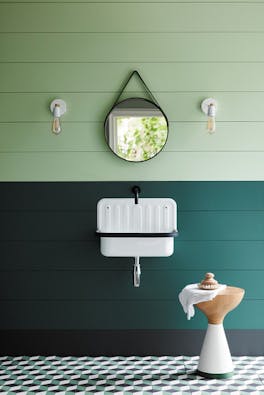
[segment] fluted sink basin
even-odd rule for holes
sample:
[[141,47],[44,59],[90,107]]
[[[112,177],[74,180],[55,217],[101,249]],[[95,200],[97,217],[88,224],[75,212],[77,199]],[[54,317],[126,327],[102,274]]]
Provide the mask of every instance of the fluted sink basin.
[[177,208],[176,203],[173,199],[165,198],[141,198],[136,205],[134,199],[112,198],[114,199],[102,199],[98,202],[97,209],[97,233],[100,237],[101,253],[106,256],[115,256],[134,257],[139,256],[143,257],[158,256],[169,256],[173,254],[174,248],[174,237],[178,234],[177,229]]

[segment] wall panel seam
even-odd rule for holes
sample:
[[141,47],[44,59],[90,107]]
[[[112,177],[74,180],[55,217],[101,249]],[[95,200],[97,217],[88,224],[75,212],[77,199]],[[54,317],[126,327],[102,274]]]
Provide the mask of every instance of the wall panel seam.
[[[48,121],[32,120],[21,120],[15,121],[11,120],[13,121],[0,121],[0,125],[10,125],[15,124],[13,125],[22,124],[43,124],[50,125],[50,120]],[[217,124],[239,124],[239,123],[243,124],[247,123],[248,124],[263,124],[264,120],[242,120],[244,121],[238,120],[231,120],[225,121],[227,120],[221,120],[217,119]],[[171,124],[193,124],[204,125],[205,123],[204,119],[200,121],[196,120],[169,120],[170,125]],[[85,121],[87,120],[79,121],[71,121],[63,120],[63,124],[95,124],[99,124],[103,125],[105,121]]]
[[229,60],[218,61],[214,60],[210,61],[209,60],[203,61],[192,60],[186,61],[187,60],[179,61],[172,60],[172,61],[167,60],[163,61],[158,60],[156,61],[151,60],[149,61],[143,60],[142,62],[141,60],[133,62],[129,61],[108,61],[110,60],[102,61],[98,60],[92,61],[50,61],[52,60],[44,61],[25,61],[21,60],[17,61],[8,61],[0,60],[0,64],[44,64],[42,65],[49,64],[106,64],[104,65],[111,64],[139,64],[137,65],[146,64],[155,64],[153,65],[160,64],[263,64],[264,62],[263,60],[255,60],[249,61],[243,60],[239,61]]
[[[110,303],[131,302],[135,303],[140,302],[148,302],[152,303],[159,302],[174,302],[179,303],[178,296],[174,298],[166,298],[162,299],[158,298],[157,299],[153,298],[139,298],[141,299],[135,298],[118,298],[114,299],[108,298],[75,298],[77,299],[71,298],[49,298],[51,299],[45,298],[31,298],[33,299],[28,298],[8,299],[10,298],[5,299],[1,298],[0,304],[8,302],[13,303],[13,302],[17,303],[34,302],[53,302],[51,301],[62,302],[69,301],[73,303],[78,302],[89,302]],[[264,298],[250,298],[244,297],[243,300],[248,302],[259,301],[264,302]],[[177,290],[175,292],[177,295]],[[182,289],[178,289],[178,291],[180,290]]]
[[[41,150],[35,149],[30,151],[24,150],[18,151],[10,150],[6,150],[4,151],[0,149],[0,155],[3,154],[29,154],[27,155],[38,153],[42,154],[43,153],[53,154],[74,153],[109,153],[109,150],[105,149],[99,150],[48,150]],[[213,150],[209,149],[205,150],[194,150],[196,149],[190,150],[168,150],[165,148],[161,155],[166,155],[166,153],[214,153],[218,154],[225,153],[229,154],[236,153],[264,153],[264,150]]]
[[[223,35],[226,39],[230,38],[230,33],[233,36],[237,36],[238,40],[242,40],[249,36],[253,35],[263,37],[264,35],[264,31],[247,31],[243,30],[244,31],[179,31],[115,31],[51,31],[9,31],[11,32],[0,31],[0,35],[7,36],[12,36],[17,35],[18,37],[35,35],[43,36],[47,35],[51,37],[51,38],[55,35],[65,36],[76,35],[83,36],[81,35],[94,37],[99,36],[104,36],[109,37],[109,34],[114,37],[117,36],[121,36],[124,38],[132,36],[151,36],[154,34],[158,36],[165,36],[170,37],[171,35],[176,36],[177,40],[181,36],[180,38],[185,38],[185,36],[193,36],[193,38],[200,38],[198,39],[206,38],[207,40],[209,34],[211,40],[213,40],[217,37],[221,39]],[[242,33],[245,36],[241,36]],[[137,63],[134,60],[133,63]]]
[[[117,91],[109,90],[96,90],[98,91],[93,90],[71,91],[67,91],[57,90],[53,91],[47,90],[49,91],[0,91],[0,94],[7,95],[37,95],[50,93],[51,94],[56,94],[60,93],[67,94],[79,95],[94,94],[98,95],[99,94],[111,94],[116,95],[122,93],[118,89]],[[209,90],[169,90],[152,90],[151,92],[154,94],[175,94],[204,93],[208,93],[208,91],[215,93],[222,93],[227,94],[232,93],[236,94],[237,93],[256,93],[256,94],[260,93],[264,93],[264,90],[216,90],[212,88]],[[142,92],[136,91],[131,91],[127,90],[125,94],[137,94]]]
[[258,5],[264,3],[261,1],[245,1],[223,0],[211,1],[213,0],[195,1],[191,0],[181,1],[169,1],[167,0],[162,2],[160,1],[131,1],[132,0],[124,1],[123,0],[117,1],[106,1],[102,0],[96,1],[79,1],[81,0],[75,1],[70,0],[68,1],[58,1],[54,0],[54,1],[49,0],[45,1],[46,0],[40,1],[32,1],[24,0],[20,1],[12,0],[8,1],[0,1],[0,5],[4,5],[15,4],[19,5],[26,4],[58,4],[72,5],[79,4],[147,4],[145,5],[152,4],[184,4],[198,5],[211,4],[209,5],[221,4],[230,5],[228,4],[237,5],[244,5],[242,4],[251,5]]

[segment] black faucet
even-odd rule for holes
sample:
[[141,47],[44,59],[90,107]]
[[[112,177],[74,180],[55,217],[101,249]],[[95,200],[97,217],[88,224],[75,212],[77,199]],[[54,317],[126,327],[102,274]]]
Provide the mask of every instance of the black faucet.
[[134,186],[132,189],[133,194],[134,192],[135,198],[135,204],[138,204],[139,194],[141,191],[140,187],[138,186]]

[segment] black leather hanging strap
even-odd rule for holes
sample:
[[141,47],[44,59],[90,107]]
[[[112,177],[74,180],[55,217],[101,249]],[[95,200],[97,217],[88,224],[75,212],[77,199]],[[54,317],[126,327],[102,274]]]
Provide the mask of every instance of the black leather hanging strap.
[[114,103],[114,105],[113,107],[118,104],[120,98],[129,82],[133,76],[135,74],[139,79],[143,85],[146,91],[151,98],[154,103],[159,107],[159,105],[157,101],[152,93],[137,70],[134,70],[130,75],[128,79],[125,82],[119,94]]

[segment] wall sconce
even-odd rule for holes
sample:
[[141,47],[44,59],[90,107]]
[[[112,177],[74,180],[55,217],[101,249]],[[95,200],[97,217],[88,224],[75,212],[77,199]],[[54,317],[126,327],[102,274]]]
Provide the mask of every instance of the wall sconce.
[[50,105],[50,109],[53,115],[52,130],[53,133],[57,135],[61,132],[60,118],[66,111],[66,105],[65,101],[58,99],[56,99],[52,101]]
[[211,98],[207,98],[201,103],[201,107],[202,111],[206,114],[208,118],[207,121],[207,129],[209,133],[214,133],[216,128],[215,122],[215,118],[217,110],[217,103],[215,99]]

